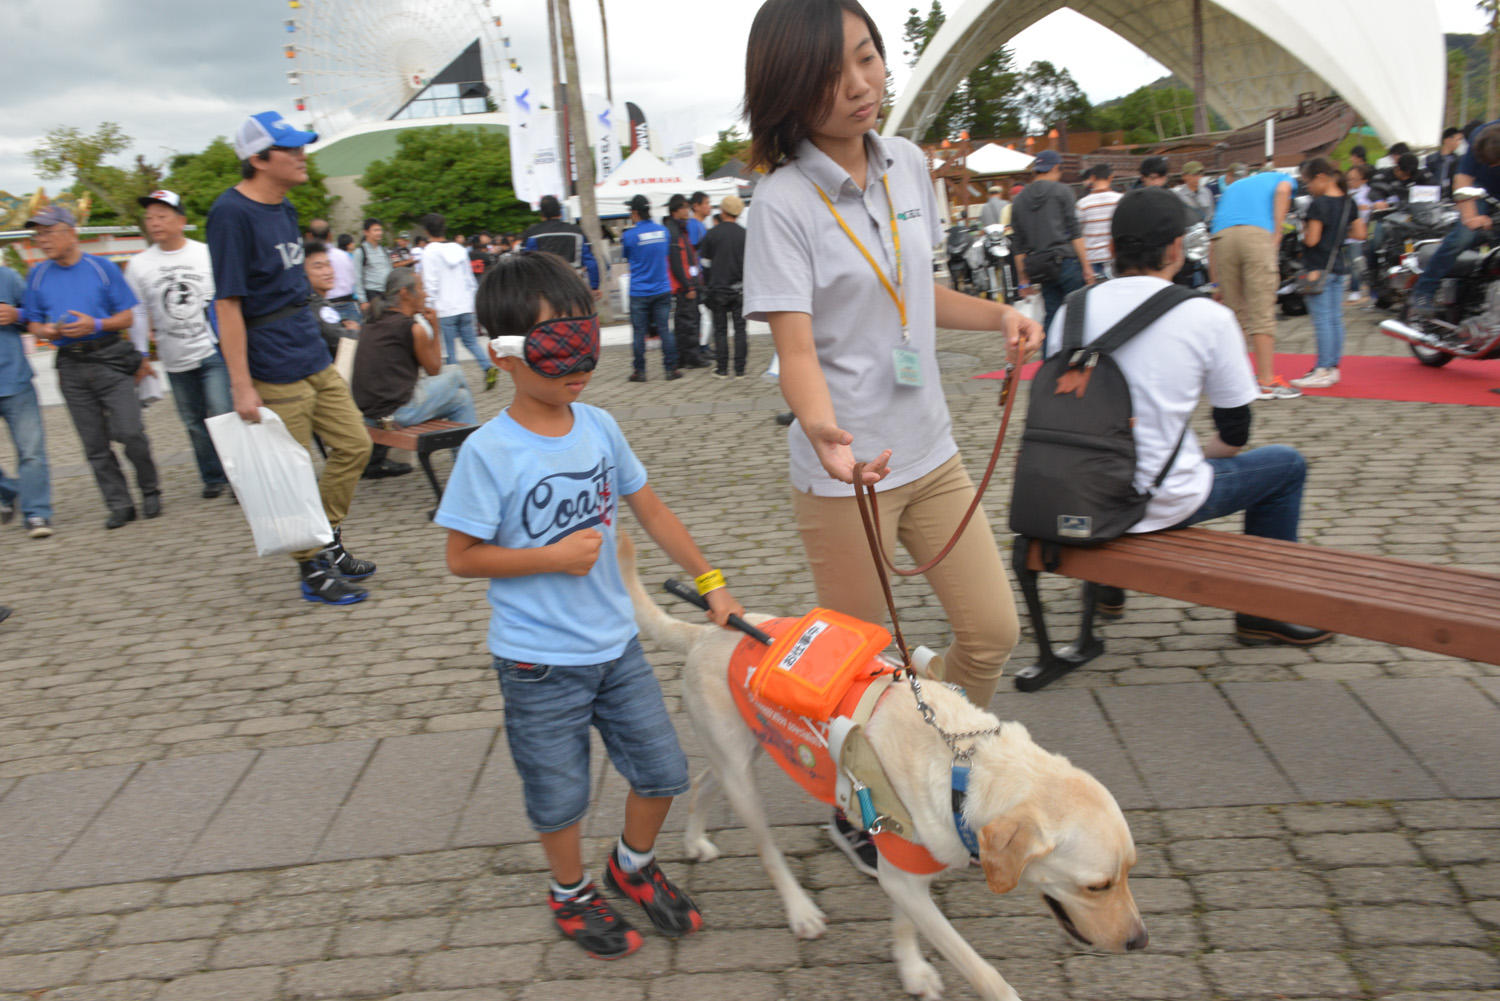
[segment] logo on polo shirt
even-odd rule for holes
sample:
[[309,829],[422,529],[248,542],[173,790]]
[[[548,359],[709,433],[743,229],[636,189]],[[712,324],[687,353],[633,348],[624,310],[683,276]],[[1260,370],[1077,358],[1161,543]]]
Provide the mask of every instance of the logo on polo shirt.
[[915,208],[899,213],[897,217],[900,221],[905,221],[922,217],[922,212],[920,208]]

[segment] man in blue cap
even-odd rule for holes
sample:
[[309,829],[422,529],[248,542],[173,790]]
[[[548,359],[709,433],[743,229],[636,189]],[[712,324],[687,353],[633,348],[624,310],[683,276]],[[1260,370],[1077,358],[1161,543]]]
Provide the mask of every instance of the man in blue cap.
[[46,206],[25,223],[47,259],[29,271],[23,314],[34,337],[54,342],[59,386],[108,510],[106,529],[116,529],[137,518],[137,510],[110,441],[120,442],[135,470],[147,519],[161,514],[159,479],[145,431],[135,385],[147,365],[139,352],[120,335],[131,326],[137,300],[115,263],[81,251],[73,215],[64,207]]
[[274,111],[248,117],[234,136],[234,148],[241,162],[242,182],[217,197],[205,224],[213,267],[220,346],[229,371],[234,410],[245,421],[256,422],[262,405],[277,413],[292,435],[306,448],[316,430],[328,453],[319,484],[323,507],[335,534],[329,546],[292,553],[299,566],[301,592],[305,600],[346,606],[363,600],[368,592],[349,581],[373,575],[376,564],[354,558],[342,546],[341,526],[372,448],[363,420],[342,377],[335,370],[310,303],[311,291],[304,269],[304,248],[296,211],[286,193],[308,180],[306,146],[316,141],[318,134],[295,129]]
[[1060,182],[1063,157],[1055,150],[1045,150],[1038,155],[1033,165],[1034,179],[1013,202],[1011,219],[1014,235],[1013,247],[1023,295],[1042,294],[1045,305],[1044,326],[1049,326],[1054,315],[1069,293],[1096,279],[1089,261],[1072,190]]

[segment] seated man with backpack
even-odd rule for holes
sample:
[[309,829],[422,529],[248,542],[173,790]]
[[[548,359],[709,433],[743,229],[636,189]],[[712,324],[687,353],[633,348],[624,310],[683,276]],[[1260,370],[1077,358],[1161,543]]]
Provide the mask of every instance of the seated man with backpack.
[[[1073,293],[1048,331],[1047,361],[1033,383],[1031,408],[1017,472],[1011,526],[1020,534],[1067,544],[1181,527],[1243,511],[1245,534],[1296,541],[1307,462],[1294,448],[1275,444],[1244,451],[1258,388],[1245,352],[1243,335],[1231,310],[1171,282],[1184,260],[1185,206],[1169,189],[1147,187],[1128,192],[1117,205],[1111,228],[1117,279]],[[1285,643],[1306,646],[1332,638],[1328,631],[1242,614],[1236,616],[1236,637],[1245,644]],[[1202,396],[1211,403],[1216,435],[1201,445],[1188,424]],[[1120,617],[1125,599],[1118,588],[1098,588],[1097,608],[1105,617]],[[1112,490],[1101,453],[1127,457]]]

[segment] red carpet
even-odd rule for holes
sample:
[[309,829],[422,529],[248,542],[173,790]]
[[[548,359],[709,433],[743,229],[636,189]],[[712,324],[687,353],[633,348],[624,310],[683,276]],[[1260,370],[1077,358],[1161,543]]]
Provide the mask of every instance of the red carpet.
[[[1500,395],[1489,390],[1500,385],[1500,361],[1468,362],[1456,360],[1441,368],[1429,368],[1421,365],[1412,357],[1378,357],[1346,356],[1341,363],[1341,383],[1330,389],[1311,389],[1303,391],[1307,397],[1330,397],[1500,407]],[[1306,354],[1277,354],[1275,360],[1275,372],[1289,380],[1306,374],[1314,364],[1315,356]],[[1022,367],[1022,377],[1029,380],[1040,365],[1034,362]],[[994,371],[975,377],[983,379],[1001,379],[1004,371]]]

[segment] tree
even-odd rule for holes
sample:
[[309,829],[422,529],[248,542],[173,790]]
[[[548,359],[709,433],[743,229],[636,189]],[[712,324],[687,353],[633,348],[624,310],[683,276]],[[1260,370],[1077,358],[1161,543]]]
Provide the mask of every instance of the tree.
[[[955,138],[964,131],[977,138],[1014,134],[1021,131],[1020,74],[1014,70],[1012,51],[1002,46],[972,70],[947,99],[923,137],[925,143]],[[902,51],[910,65],[915,65],[946,19],[940,0],[932,0],[927,15],[922,16],[917,8],[911,8],[902,35],[908,47]]]
[[1486,120],[1494,120],[1500,112],[1500,91],[1497,91],[1497,83],[1500,83],[1500,0],[1477,0],[1476,8],[1486,15],[1488,22],[1489,64],[1486,88]]
[[1088,127],[1091,107],[1086,97],[1068,70],[1055,67],[1051,62],[1043,60],[1032,63],[1022,76],[1021,115],[1025,126],[1029,131],[1043,132],[1061,123],[1066,123],[1074,128]]
[[748,138],[740,133],[736,126],[729,129],[718,131],[716,143],[702,157],[702,168],[705,177],[710,176],[724,165],[728,160],[738,157],[743,159],[749,148],[750,142]]
[[104,122],[91,135],[71,125],[54,128],[30,154],[42,178],[72,177],[71,190],[78,194],[89,193],[96,205],[90,221],[101,224],[132,221],[139,215],[133,199],[153,188],[160,175],[158,170],[138,157],[135,165],[130,171],[103,162],[128,148],[133,140],[116,123]]
[[[1162,86],[1163,81],[1176,82],[1169,77],[1155,83],[1143,86],[1122,97],[1093,108],[1090,115],[1093,127],[1106,132],[1124,132],[1126,144],[1141,144],[1192,133],[1196,128],[1193,112],[1196,99],[1193,90],[1182,86]],[[1209,112],[1209,124],[1212,129],[1227,129],[1227,124],[1219,115]]]
[[[940,0],[931,0],[931,5],[926,17],[922,16],[917,8],[909,8],[909,16],[904,25],[903,38],[908,47],[903,52],[911,66],[915,65],[946,19]],[[963,128],[958,122],[963,113],[963,100],[960,93],[954,92],[944,103],[922,138],[923,142],[932,143],[956,136]]]
[[[169,174],[160,185],[179,194],[190,222],[202,225],[211,206],[221,193],[239,183],[242,178],[239,158],[227,138],[217,137],[200,153],[178,154],[168,161]],[[326,217],[337,197],[330,196],[325,185],[325,176],[310,157],[308,163],[308,182],[291,190],[288,196],[303,224],[315,218]]]
[[442,126],[404,130],[398,135],[396,152],[388,159],[371,162],[358,183],[370,196],[364,212],[397,226],[409,225],[428,212],[445,215],[449,232],[486,230],[517,231],[535,219],[529,205],[516,199],[512,186],[508,139],[495,130]]

